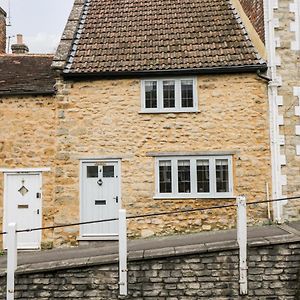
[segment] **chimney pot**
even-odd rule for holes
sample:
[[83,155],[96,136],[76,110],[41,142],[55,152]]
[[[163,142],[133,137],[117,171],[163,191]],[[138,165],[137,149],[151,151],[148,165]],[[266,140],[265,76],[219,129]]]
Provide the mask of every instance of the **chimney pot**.
[[17,44],[19,45],[23,44],[23,35],[21,34],[17,34]]
[[14,54],[25,54],[29,52],[29,48],[24,44],[23,39],[23,35],[21,34],[17,34],[17,43],[12,45],[11,47],[13,55]]

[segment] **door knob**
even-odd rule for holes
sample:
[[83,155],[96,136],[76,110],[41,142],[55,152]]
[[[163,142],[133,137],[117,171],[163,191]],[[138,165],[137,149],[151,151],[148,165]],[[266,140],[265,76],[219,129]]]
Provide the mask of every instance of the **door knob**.
[[99,186],[102,186],[103,182],[102,179],[99,179],[97,182]]

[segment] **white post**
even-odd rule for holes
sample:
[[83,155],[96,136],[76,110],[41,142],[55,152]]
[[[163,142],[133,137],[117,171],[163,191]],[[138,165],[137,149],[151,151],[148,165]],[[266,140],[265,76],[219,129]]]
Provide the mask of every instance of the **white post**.
[[126,210],[120,208],[119,213],[119,287],[120,287],[119,291],[120,295],[127,295],[127,242],[127,229],[126,214]]
[[248,295],[247,284],[247,229],[247,213],[246,200],[245,196],[238,196],[237,199],[237,239],[239,247],[239,267],[240,281],[239,279],[240,287],[240,295]]
[[10,223],[8,224],[7,239],[7,295],[6,299],[9,300],[14,300],[14,295],[15,275],[15,271],[17,267],[17,240],[16,227],[16,223]]

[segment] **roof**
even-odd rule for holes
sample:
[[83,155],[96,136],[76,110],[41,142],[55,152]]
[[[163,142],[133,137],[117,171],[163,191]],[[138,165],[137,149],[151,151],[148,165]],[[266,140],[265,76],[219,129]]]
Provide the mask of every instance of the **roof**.
[[[69,55],[64,57],[64,73],[76,75],[93,74],[103,75],[107,74],[139,72],[143,73],[177,71],[199,71],[239,69],[246,67],[256,69],[265,68],[265,62],[260,58],[251,41],[237,12],[228,0],[89,0],[77,0],[74,7],[73,16],[68,21],[72,26],[67,26],[61,44],[66,45],[66,40],[71,38],[70,29],[74,24],[74,16],[77,16],[77,26],[69,44]],[[59,59],[59,55],[55,55],[56,64]]]
[[15,95],[32,94],[36,95],[51,94],[55,92],[54,86],[55,82],[54,72],[51,68],[51,64],[53,59],[53,55],[34,55],[27,54],[23,55],[0,55],[0,95]]

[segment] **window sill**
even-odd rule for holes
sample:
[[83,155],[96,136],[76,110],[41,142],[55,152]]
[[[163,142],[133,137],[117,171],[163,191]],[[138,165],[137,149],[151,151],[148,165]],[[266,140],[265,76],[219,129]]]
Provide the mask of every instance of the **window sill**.
[[191,109],[189,110],[178,110],[170,111],[172,110],[161,111],[157,111],[145,110],[139,111],[139,114],[167,114],[176,113],[174,114],[183,113],[197,113],[200,111],[196,109]]
[[157,195],[153,196],[153,199],[156,200],[162,200],[166,199],[173,200],[192,199],[236,199],[236,196],[232,195],[233,194],[226,195],[222,194],[224,195],[179,195]]

